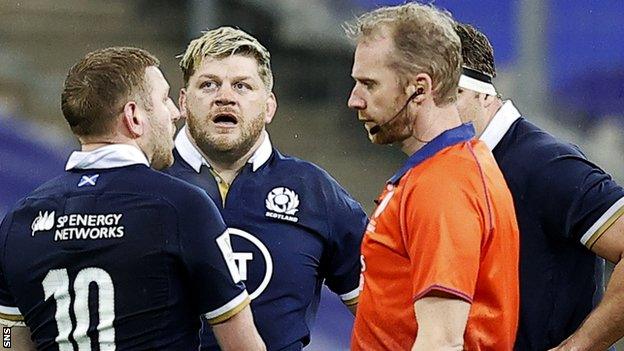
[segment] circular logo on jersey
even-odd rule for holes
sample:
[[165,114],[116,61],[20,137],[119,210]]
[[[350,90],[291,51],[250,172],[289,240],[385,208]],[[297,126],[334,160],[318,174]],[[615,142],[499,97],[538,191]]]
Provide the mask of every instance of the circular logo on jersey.
[[270,191],[266,198],[265,203],[267,210],[277,213],[289,215],[294,215],[298,210],[299,202],[299,198],[297,194],[292,190],[288,188],[284,187],[277,187]]
[[[239,237],[252,244],[261,254],[266,266],[264,275],[258,287],[253,291],[249,291],[252,300],[259,296],[267,287],[272,277],[273,271],[273,265],[272,258],[268,249],[260,240],[248,232],[234,228],[229,228],[228,231],[230,235]],[[238,251],[236,247],[233,247],[233,258],[238,268],[242,280],[246,281],[248,274],[248,265],[254,264],[254,260],[260,260],[260,258],[254,256],[254,252],[246,252]]]

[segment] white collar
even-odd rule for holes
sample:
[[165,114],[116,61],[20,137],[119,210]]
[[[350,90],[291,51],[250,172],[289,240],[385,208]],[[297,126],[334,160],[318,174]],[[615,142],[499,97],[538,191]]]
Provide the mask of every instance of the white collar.
[[[185,125],[179,132],[175,140],[175,147],[182,158],[199,174],[202,165],[206,165],[207,167],[211,167],[207,160],[203,156],[197,148],[191,141],[188,135],[187,126]],[[263,130],[264,141],[252,155],[247,162],[252,164],[252,171],[255,171],[268,161],[272,152],[272,145],[268,133]]]
[[125,144],[113,144],[100,147],[92,151],[74,151],[70,156],[65,166],[65,170],[78,169],[97,169],[121,167],[136,164],[143,164],[149,167],[149,163],[147,158],[143,152],[136,146]]
[[485,143],[492,150],[494,149],[515,121],[522,116],[514,105],[511,100],[506,100],[486,127],[479,139]]

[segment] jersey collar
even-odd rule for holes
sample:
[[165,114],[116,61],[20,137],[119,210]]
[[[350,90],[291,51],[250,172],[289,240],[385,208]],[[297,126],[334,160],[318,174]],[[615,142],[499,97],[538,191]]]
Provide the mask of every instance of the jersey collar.
[[407,159],[402,168],[389,179],[387,182],[396,185],[400,180],[409,170],[431,157],[444,148],[454,145],[461,142],[467,141],[473,138],[475,134],[472,124],[467,123],[446,131],[441,134],[432,140]]
[[[186,162],[199,174],[202,165],[209,167],[211,167],[207,160],[203,156],[192,142],[188,135],[187,126],[185,125],[178,134],[175,140],[175,146],[182,159]],[[254,172],[268,161],[272,153],[272,145],[268,133],[263,130],[264,139],[262,143],[249,159],[247,163],[251,163]]]
[[147,158],[143,152],[136,146],[125,144],[113,144],[100,147],[92,151],[74,151],[70,156],[65,166],[65,170],[78,169],[101,169],[121,167],[137,164],[143,164],[149,167],[149,163]]
[[507,100],[496,113],[479,138],[482,141],[492,150],[494,149],[515,121],[522,116],[514,105],[511,100]]

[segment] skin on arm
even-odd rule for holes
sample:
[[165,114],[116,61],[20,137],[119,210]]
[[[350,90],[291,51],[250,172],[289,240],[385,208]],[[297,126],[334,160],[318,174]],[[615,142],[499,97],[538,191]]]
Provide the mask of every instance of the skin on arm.
[[580,351],[587,350],[605,350],[624,336],[624,262],[623,258],[624,254],[624,214],[606,230],[596,241],[591,248],[593,252],[615,264],[615,267],[601,302],[589,315],[578,330],[558,346],[552,349],[557,351],[570,350]]
[[25,351],[36,351],[36,347],[34,342],[32,341],[30,329],[26,326],[13,326],[15,322],[8,323],[4,321],[0,321],[0,328],[11,327],[11,348],[18,350]]
[[238,313],[227,320],[211,327],[220,346],[223,351],[249,350],[252,351],[262,351],[266,350],[266,346],[258,333],[253,320],[251,309],[248,305]]
[[418,325],[418,334],[411,351],[438,350],[445,351],[456,350],[463,351],[464,334],[471,305],[466,301],[449,294],[444,294],[435,292],[417,300],[414,304],[414,308]]

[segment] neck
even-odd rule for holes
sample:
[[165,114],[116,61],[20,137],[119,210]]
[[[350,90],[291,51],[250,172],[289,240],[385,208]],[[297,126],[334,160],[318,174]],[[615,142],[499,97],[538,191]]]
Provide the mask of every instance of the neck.
[[217,174],[225,181],[230,184],[260,146],[264,140],[265,136],[265,133],[261,133],[260,137],[256,141],[250,149],[243,156],[237,156],[227,152],[222,152],[215,150],[203,150],[198,147],[188,128],[186,128],[186,132],[189,139],[194,146],[206,160]]
[[473,122],[476,131],[477,137],[480,137],[487,128],[504,103],[500,98],[496,98],[492,103],[485,107],[485,113],[481,116],[477,117],[477,119]]
[[458,111],[455,104],[448,104],[444,106],[432,106],[423,111],[421,116],[416,116],[413,126],[413,130],[412,135],[403,141],[401,148],[404,153],[411,156],[429,142],[447,130],[460,126],[461,122]]
[[81,144],[81,151],[87,152],[92,151],[105,146],[113,145],[118,144],[122,144],[134,146],[141,149],[135,141],[131,140],[124,140],[120,138],[109,137],[94,139],[90,139],[78,137]]

